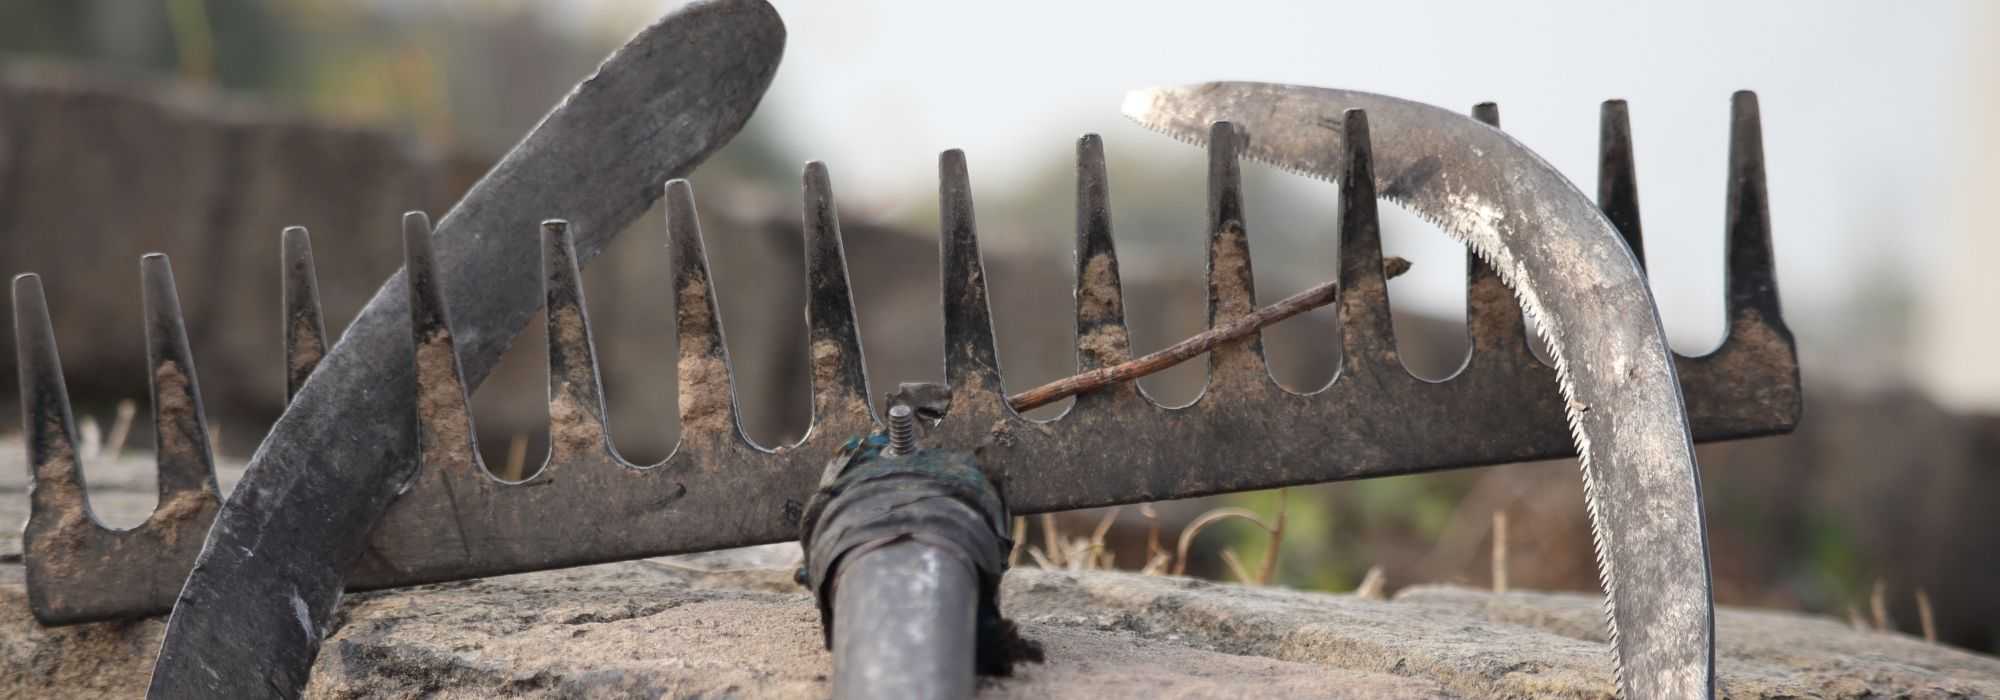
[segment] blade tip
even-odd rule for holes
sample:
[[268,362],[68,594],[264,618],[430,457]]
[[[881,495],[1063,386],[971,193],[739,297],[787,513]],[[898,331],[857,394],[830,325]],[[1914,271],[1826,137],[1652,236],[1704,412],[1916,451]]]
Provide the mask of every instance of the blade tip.
[[140,267],[142,278],[148,283],[147,294],[151,294],[155,291],[151,287],[155,284],[172,284],[171,264],[168,256],[161,252],[149,252],[141,256]]
[[1732,110],[1740,118],[1750,118],[1759,116],[1760,108],[1758,94],[1754,91],[1745,89],[1734,92],[1731,97]]
[[1128,91],[1122,101],[1120,111],[1126,118],[1142,123],[1149,122],[1157,96],[1162,92],[1163,88],[1143,88]]
[[310,234],[306,226],[285,226],[281,231],[281,247],[287,258],[295,258],[309,255],[310,239]]
[[670,201],[678,199],[692,200],[692,184],[687,178],[675,178],[666,182],[664,186],[665,192]]
[[405,213],[402,218],[402,231],[406,246],[413,245],[420,241],[428,242],[431,231],[431,223],[428,216],[420,211],[411,211]]

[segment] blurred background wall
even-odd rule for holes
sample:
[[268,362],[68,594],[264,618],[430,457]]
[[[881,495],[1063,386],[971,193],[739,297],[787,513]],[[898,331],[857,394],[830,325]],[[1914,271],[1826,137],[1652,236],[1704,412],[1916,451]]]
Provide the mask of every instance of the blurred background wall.
[[[1994,510],[2000,369],[1985,361],[1994,342],[2000,244],[1986,211],[2000,192],[2000,8],[1970,0],[1896,4],[1546,3],[1530,8],[1478,2],[1200,4],[777,2],[791,30],[785,65],[748,130],[694,176],[751,434],[767,446],[797,437],[807,421],[797,178],[805,159],[827,160],[835,176],[874,386],[939,378],[934,157],[945,147],[969,151],[1009,385],[1017,390],[1069,374],[1071,144],[1083,132],[1106,135],[1133,339],[1143,352],[1201,330],[1202,153],[1126,123],[1115,108],[1127,88],[1221,78],[1335,84],[1454,106],[1498,100],[1508,129],[1580,183],[1593,179],[1598,100],[1631,100],[1650,268],[1671,339],[1682,352],[1703,353],[1721,337],[1723,169],[1729,92],[1750,87],[1762,96],[1780,278],[1805,369],[1808,412],[1798,435],[1703,448],[1719,597],[1725,602],[1804,608],[1839,615],[1863,608],[1879,580],[1896,623],[1914,630],[1913,591],[1929,592],[1948,640],[1990,651],[2000,641],[2000,511]],[[653,0],[284,0],[83,0],[0,5],[0,273],[40,271],[48,285],[77,411],[96,417],[145,392],[135,257],[153,249],[174,255],[208,405],[230,454],[246,456],[281,406],[276,232],[289,223],[312,227],[329,321],[339,327],[400,262],[394,217],[407,208],[439,213],[606,52],[676,3]],[[1492,512],[1510,514],[1515,586],[1588,590],[1596,586],[1574,465],[1543,464],[1292,489],[1279,578],[1284,585],[1344,590],[1381,565],[1392,588],[1423,581],[1484,582]],[[634,225],[586,275],[619,448],[641,463],[664,458],[675,440],[671,314],[663,230],[657,213]],[[1386,250],[1416,263],[1391,285],[1405,357],[1422,376],[1448,376],[1463,354],[1461,251],[1422,221],[1385,209]],[[1270,300],[1321,281],[1335,269],[1332,186],[1247,165],[1258,291]],[[499,463],[517,436],[539,454],[545,417],[539,327],[535,323],[475,401],[489,462]],[[1332,375],[1330,310],[1284,322],[1266,335],[1276,375],[1291,386],[1318,386]],[[1215,554],[1225,547],[1254,562],[1265,543],[1254,529],[1223,525],[1201,539],[1191,571],[1227,578]],[[1140,566],[1147,522],[1124,511],[1109,538],[1123,568]],[[1223,501],[1271,512],[1278,500],[1266,492],[1159,506],[1169,527]],[[1145,380],[1154,395],[1179,403],[1200,391],[1200,362]],[[10,338],[0,338],[0,427],[18,426]],[[1063,521],[1087,531],[1100,512]]]

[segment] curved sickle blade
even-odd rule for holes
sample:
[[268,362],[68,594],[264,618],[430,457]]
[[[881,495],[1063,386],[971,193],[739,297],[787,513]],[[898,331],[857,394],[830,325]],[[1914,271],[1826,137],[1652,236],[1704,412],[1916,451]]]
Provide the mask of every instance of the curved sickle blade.
[[[415,467],[417,426],[410,308],[401,271],[385,284],[318,367],[268,435],[218,518],[173,612],[152,680],[150,697],[297,697],[342,593],[342,573],[362,553],[368,534]],[[686,7],[639,33],[572,92],[440,221],[431,240],[468,387],[476,386],[542,303],[538,221],[563,216],[577,224],[577,254],[587,260],[661,196],[664,181],[684,175],[737,134],[774,78],[786,35],[777,13],[762,0],[719,0]]]
[[1233,121],[1249,134],[1248,156],[1291,171],[1333,181],[1343,172],[1343,113],[1363,109],[1370,117],[1376,185],[1381,195],[1438,225],[1493,265],[1549,342],[1579,453],[1621,691],[1628,697],[1689,697],[1713,694],[1712,600],[1699,481],[1686,415],[1656,307],[1632,252],[1591,201],[1538,156],[1500,131],[1448,110],[1391,97],[1350,91],[1263,83],[1226,82],[1137,91],[1127,96],[1123,111],[1142,125],[1200,145],[1215,121]]

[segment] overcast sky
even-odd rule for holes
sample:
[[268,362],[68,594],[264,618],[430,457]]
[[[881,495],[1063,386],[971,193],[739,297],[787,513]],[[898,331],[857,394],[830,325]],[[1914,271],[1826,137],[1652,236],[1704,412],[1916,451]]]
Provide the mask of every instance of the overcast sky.
[[1660,296],[1669,317],[1719,312],[1720,239],[1729,94],[1742,87],[1761,93],[1782,279],[1794,298],[1829,294],[1886,257],[1894,265],[1942,242],[1943,207],[1969,117],[1969,4],[1945,2],[1690,2],[1648,3],[1560,2],[1186,2],[1100,3],[1028,0],[1000,3],[779,1],[791,33],[785,61],[760,118],[778,120],[795,151],[835,164],[845,200],[877,201],[932,189],[938,150],[966,147],[982,187],[999,186],[1067,153],[1076,134],[1102,132],[1112,148],[1187,148],[1124,122],[1117,109],[1123,92],[1136,87],[1231,78],[1292,82],[1370,90],[1456,108],[1497,99],[1509,130],[1581,183],[1594,178],[1597,104],[1610,96],[1631,100],[1650,260],[1670,280]]
[[[1381,92],[1455,108],[1498,100],[1507,129],[1593,193],[1598,103],[1617,96],[1631,101],[1649,257],[1660,302],[1677,347],[1699,351],[1721,335],[1722,218],[1729,95],[1742,87],[1761,94],[1780,271],[1788,308],[1799,314],[1838,305],[1861,281],[1889,271],[1928,293],[1919,263],[1949,257],[1948,241],[1965,236],[1971,204],[1990,187],[1965,187],[1971,173],[1992,168],[1972,155],[1975,122],[1993,123],[1992,102],[1972,89],[1999,76],[1992,51],[1975,55],[1975,34],[1995,32],[1994,11],[1976,2],[1442,2],[1092,2],[1033,0],[992,3],[867,0],[775,0],[791,32],[785,62],[758,118],[783,136],[791,152],[832,163],[845,209],[894,211],[933,191],[937,151],[965,147],[978,189],[1006,188],[1067,157],[1077,134],[1102,132],[1111,150],[1153,149],[1199,172],[1199,152],[1126,123],[1117,110],[1126,89],[1231,78],[1304,83]],[[1422,263],[1455,255],[1449,240],[1390,241],[1442,283],[1397,290],[1399,306],[1453,311],[1462,297],[1448,268]]]

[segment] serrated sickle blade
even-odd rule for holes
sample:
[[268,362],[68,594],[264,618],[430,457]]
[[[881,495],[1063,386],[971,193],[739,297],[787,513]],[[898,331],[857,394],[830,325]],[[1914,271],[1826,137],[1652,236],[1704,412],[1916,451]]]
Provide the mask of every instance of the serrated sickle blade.
[[[172,613],[149,690],[150,698],[295,697],[301,693],[341,595],[343,573],[363,552],[369,533],[416,466],[417,415],[407,275],[398,271],[376,294],[302,387],[251,460],[247,472],[221,511]],[[749,118],[776,73],[786,34],[777,13],[762,0],[717,0],[687,6],[641,32],[585,79],[443,217],[433,232],[420,214],[405,217],[405,235],[424,239],[451,322],[467,387],[477,386],[542,303],[540,220],[556,216],[572,221],[578,258],[588,259],[660,197],[666,180],[683,176],[730,140]]]
[[1699,475],[1682,397],[1656,306],[1633,254],[1610,223],[1586,196],[1537,155],[1500,131],[1446,109],[1386,96],[1325,88],[1249,82],[1222,82],[1132,92],[1123,105],[1128,118],[1184,141],[1202,145],[1213,122],[1232,121],[1248,135],[1248,156],[1290,171],[1330,180],[1343,173],[1343,113],[1358,108],[1370,116],[1376,184],[1379,194],[1443,228],[1492,265],[1549,343],[1579,453],[1621,693],[1634,698],[1703,697],[1713,693],[1713,611]]

